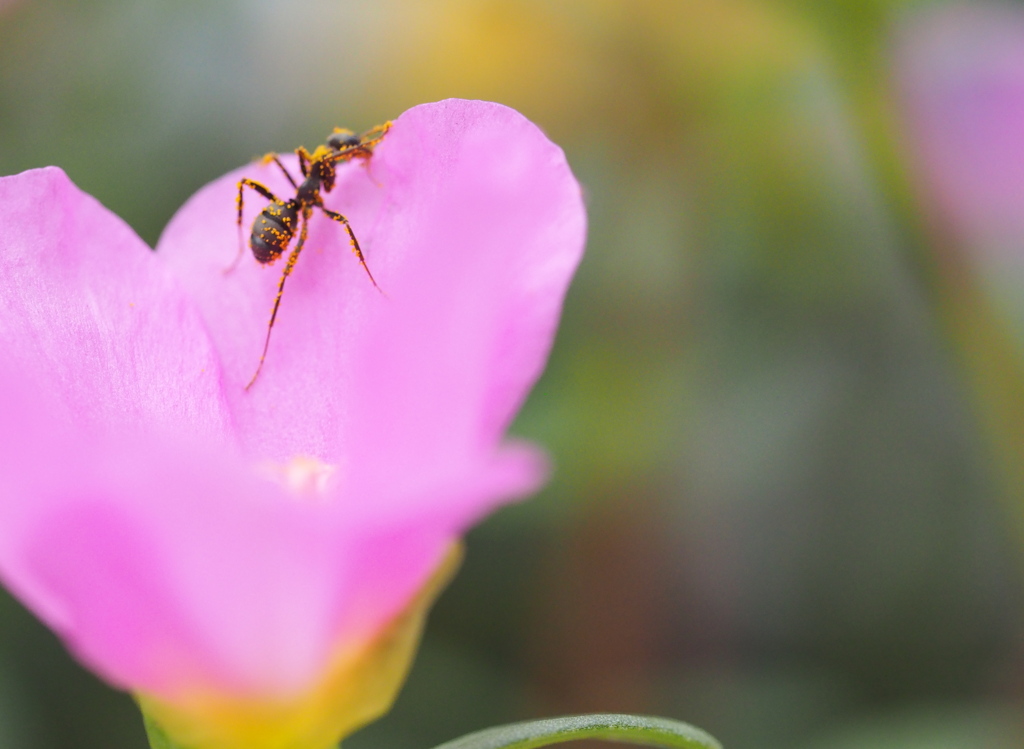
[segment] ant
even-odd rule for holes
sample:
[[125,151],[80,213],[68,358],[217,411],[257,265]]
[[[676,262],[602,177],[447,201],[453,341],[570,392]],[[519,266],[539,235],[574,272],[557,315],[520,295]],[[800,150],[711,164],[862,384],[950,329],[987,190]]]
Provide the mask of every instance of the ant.
[[260,183],[245,177],[238,182],[237,208],[239,240],[239,254],[226,272],[233,270],[244,252],[242,240],[243,190],[248,186],[271,202],[253,222],[249,243],[255,259],[262,265],[272,264],[286,251],[298,228],[298,241],[288,257],[277,291],[262,353],[255,372],[245,389],[251,388],[260,373],[268,350],[271,333],[281,301],[285,284],[295,265],[306,241],[309,221],[315,208],[345,227],[353,251],[374,287],[380,290],[369,269],[349,221],[341,214],[325,208],[320,192],[328,193],[334,188],[337,164],[355,159],[369,160],[375,147],[385,136],[391,125],[390,120],[358,136],[351,131],[336,128],[328,138],[325,145],[320,145],[311,153],[301,146],[296,149],[303,181],[298,185],[275,153],[268,153],[262,161],[276,163],[296,192],[293,198],[281,199]]

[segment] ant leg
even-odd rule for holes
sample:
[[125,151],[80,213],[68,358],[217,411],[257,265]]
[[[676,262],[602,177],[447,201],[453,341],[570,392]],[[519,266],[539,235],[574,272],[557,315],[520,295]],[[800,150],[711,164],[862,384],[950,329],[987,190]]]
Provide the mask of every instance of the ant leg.
[[317,206],[331,219],[344,225],[349,237],[352,250],[374,286],[379,291],[383,292],[375,280],[366,262],[358,242],[348,220],[341,214],[326,208],[322,205]]
[[[360,137],[365,151],[357,157],[362,159],[368,175],[373,183],[378,187],[382,186],[373,174],[371,158],[373,148],[382,141],[392,125],[392,121],[388,121],[369,130]],[[367,137],[374,133],[374,137]]]
[[304,178],[309,176],[309,172],[308,170],[311,159],[311,154],[307,151],[305,147],[301,146],[295,151],[299,159],[300,169]]
[[262,368],[268,350],[271,333],[274,325],[281,301],[285,284],[295,265],[306,241],[309,221],[312,211],[311,207],[305,207],[302,213],[300,234],[296,245],[289,256],[282,275],[272,310],[264,346],[256,371],[245,388],[247,392],[255,382]]
[[358,145],[348,146],[331,154],[328,159],[336,164],[344,163],[356,158],[363,159],[368,159],[372,154],[372,150],[361,144]]
[[[385,136],[392,125],[391,120],[376,126],[367,131],[360,136],[360,140],[362,144],[372,146],[379,142]],[[376,137],[368,137],[373,135]]]
[[294,189],[298,190],[298,185],[291,175],[279,159],[276,153],[271,152],[265,155],[262,160],[264,164],[275,163],[282,171]]
[[242,229],[243,203],[243,189],[247,186],[255,190],[265,198],[272,201],[280,200],[263,185],[247,178],[243,178],[238,183],[238,193],[236,201],[237,207],[238,247],[238,252],[234,260],[223,272],[227,274],[234,270],[244,253],[244,247]]

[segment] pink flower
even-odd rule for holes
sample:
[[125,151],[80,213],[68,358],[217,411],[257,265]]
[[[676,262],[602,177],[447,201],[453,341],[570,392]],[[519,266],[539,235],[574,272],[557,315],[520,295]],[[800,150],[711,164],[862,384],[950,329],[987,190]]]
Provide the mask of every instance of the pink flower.
[[[225,273],[237,251],[234,197],[240,175],[258,179],[281,197],[295,193],[274,165],[248,166],[203,188],[178,212],[152,253],[126,225],[51,167],[0,179],[0,520],[0,578],[83,662],[113,684],[136,693],[146,710],[180,743],[196,749],[322,749],[387,708],[404,674],[432,588],[462,531],[491,508],[535,489],[545,470],[536,449],[504,439],[504,432],[544,365],[568,282],[581,255],[586,222],[579,189],[560,150],[520,114],[496,104],[451,100],[414,108],[397,119],[368,166],[344,164],[325,205],[349,217],[382,294],[351,256],[344,229],[317,212],[312,219],[308,242],[287,287],[263,370],[252,389],[244,389],[258,361],[282,264],[261,268],[248,254],[234,272]],[[247,225],[267,201],[247,194]]]
[[1020,246],[1024,238],[1024,9],[1009,5],[964,4],[945,7],[912,15],[898,39],[895,69],[908,142],[922,196],[936,209],[944,230],[953,229],[959,242],[967,243],[977,258],[1002,264],[1007,260],[1021,262]]

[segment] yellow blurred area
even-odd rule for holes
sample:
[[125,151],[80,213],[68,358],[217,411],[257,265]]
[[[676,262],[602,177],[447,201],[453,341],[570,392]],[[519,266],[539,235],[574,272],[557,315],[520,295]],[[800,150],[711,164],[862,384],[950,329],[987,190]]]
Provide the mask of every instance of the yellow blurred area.
[[562,137],[609,128],[620,131],[624,153],[643,149],[647,143],[662,144],[670,137],[694,100],[715,98],[752,87],[805,66],[816,51],[813,36],[799,18],[761,3],[743,0],[654,0],[553,3],[536,0],[441,0],[433,4],[407,3],[397,15],[387,53],[375,77],[374,92],[389,100],[430,100],[453,96],[501,101],[529,114]]

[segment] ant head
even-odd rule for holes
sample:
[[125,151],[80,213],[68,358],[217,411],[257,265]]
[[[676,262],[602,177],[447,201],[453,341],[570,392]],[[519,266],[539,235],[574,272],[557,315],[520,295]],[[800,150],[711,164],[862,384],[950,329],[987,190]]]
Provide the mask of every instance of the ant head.
[[333,149],[337,151],[346,148],[360,145],[361,141],[359,137],[353,132],[347,130],[337,129],[327,138],[327,144]]

